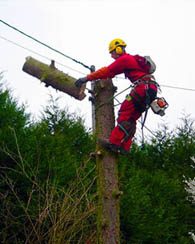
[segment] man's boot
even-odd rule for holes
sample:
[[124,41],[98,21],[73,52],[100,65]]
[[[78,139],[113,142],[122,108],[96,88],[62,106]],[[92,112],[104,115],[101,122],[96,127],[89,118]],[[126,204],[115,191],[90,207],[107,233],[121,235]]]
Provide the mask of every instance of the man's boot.
[[102,138],[98,140],[99,144],[106,149],[111,150],[111,151],[116,153],[120,153],[120,146],[112,144],[113,143],[110,143],[108,139],[102,139]]
[[108,139],[104,139],[100,138],[98,141],[101,146],[108,150],[111,150],[113,152],[123,154],[121,155],[128,154],[128,150],[127,152],[121,145],[119,146],[111,143],[111,141],[110,143]]

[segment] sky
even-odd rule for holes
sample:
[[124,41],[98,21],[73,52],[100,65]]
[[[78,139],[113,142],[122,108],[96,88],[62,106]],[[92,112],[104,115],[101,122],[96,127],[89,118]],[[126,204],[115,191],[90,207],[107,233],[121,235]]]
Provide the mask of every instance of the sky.
[[[108,46],[111,40],[118,38],[123,39],[127,44],[126,51],[131,54],[150,55],[157,65],[155,76],[157,81],[161,86],[162,93],[157,95],[164,97],[169,104],[166,115],[162,117],[149,111],[145,125],[152,131],[158,130],[162,125],[166,125],[172,130],[181,124],[181,118],[189,114],[191,119],[195,118],[194,104],[195,100],[195,80],[194,71],[195,49],[194,45],[195,41],[195,0],[189,0],[98,0],[85,1],[81,0],[0,0],[0,19],[31,36],[69,56],[89,66],[95,65],[96,69],[106,66],[114,61],[108,51]],[[62,92],[58,92],[51,87],[47,88],[37,79],[22,71],[22,67],[25,62],[26,57],[30,56],[46,64],[50,64],[50,60],[55,60],[57,68],[77,79],[89,73],[88,69],[34,41],[0,22],[0,72],[3,72],[3,80],[7,87],[12,88],[12,93],[18,100],[20,104],[25,103],[27,107],[27,112],[31,112],[35,119],[39,119],[43,110],[49,103],[49,99],[51,95],[55,98],[59,98],[59,108],[66,109],[71,113],[81,115],[85,121],[85,125],[90,129],[92,122],[91,104],[88,99],[89,95],[86,91],[87,96],[83,101],[79,101]],[[130,85],[130,81],[121,75],[113,79],[114,85],[118,87],[118,93]],[[121,103],[129,92],[125,91],[117,98]],[[119,106],[115,106],[116,118]],[[141,126],[138,122],[138,134]],[[90,89],[90,81],[86,85]]]

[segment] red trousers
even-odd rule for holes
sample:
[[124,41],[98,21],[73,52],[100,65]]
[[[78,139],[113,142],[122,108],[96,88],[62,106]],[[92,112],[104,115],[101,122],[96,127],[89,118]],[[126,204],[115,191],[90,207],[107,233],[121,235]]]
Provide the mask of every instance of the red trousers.
[[[130,94],[122,103],[119,111],[119,115],[117,120],[118,124],[125,121],[128,122],[130,121],[134,127],[135,129],[136,127],[136,122],[140,117],[143,111],[145,110],[146,106],[143,102],[141,105],[141,110],[140,108],[135,101],[136,99],[140,104],[140,100],[141,101],[145,101],[146,97],[146,91],[148,85],[149,87],[148,91],[153,91],[148,93],[151,94],[150,96],[150,102],[156,97],[157,89],[155,85],[153,84],[140,84],[133,89]],[[128,151],[132,143],[133,137],[133,135],[128,138],[128,140],[124,140],[125,134],[125,132],[117,125],[112,131],[109,139],[110,143],[120,146],[120,145],[127,151]]]

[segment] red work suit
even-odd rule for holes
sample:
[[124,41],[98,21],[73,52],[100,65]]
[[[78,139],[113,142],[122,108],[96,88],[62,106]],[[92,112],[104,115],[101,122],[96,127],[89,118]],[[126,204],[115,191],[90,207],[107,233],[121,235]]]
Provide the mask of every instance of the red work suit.
[[[111,144],[117,145],[123,147],[127,152],[132,144],[132,140],[136,130],[136,122],[140,117],[143,111],[145,111],[146,107],[145,100],[146,102],[146,92],[148,92],[150,99],[150,103],[156,97],[157,89],[155,83],[151,83],[147,84],[141,82],[144,81],[148,81],[152,78],[154,81],[154,77],[148,76],[149,74],[141,68],[134,56],[126,53],[124,53],[119,57],[111,64],[107,67],[104,67],[88,75],[87,78],[89,80],[112,78],[119,74],[124,73],[126,78],[127,78],[133,83],[139,80],[140,84],[136,85],[131,91],[129,95],[122,103],[118,114],[117,123],[118,123],[111,133],[109,140]],[[129,136],[127,136],[126,132],[129,132]],[[121,128],[126,127],[125,130]],[[124,126],[126,122],[127,126],[125,126]]]

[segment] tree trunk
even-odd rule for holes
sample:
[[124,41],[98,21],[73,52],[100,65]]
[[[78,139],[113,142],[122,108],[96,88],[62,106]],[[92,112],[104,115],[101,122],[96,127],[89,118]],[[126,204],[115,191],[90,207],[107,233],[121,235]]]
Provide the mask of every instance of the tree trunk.
[[[97,143],[96,147],[96,151],[102,154],[97,154],[96,158],[98,174],[98,215],[97,219],[98,239],[98,244],[119,244],[119,231],[120,227],[119,214],[119,199],[118,178],[117,155],[109,151],[104,149]],[[96,133],[97,141],[99,137],[100,138],[109,138],[111,132],[115,125],[113,100],[112,98],[116,89],[113,85],[112,80],[102,80],[95,83],[95,87],[96,125]]]
[[50,66],[43,63],[31,57],[27,57],[25,62],[23,66],[23,71],[39,79],[47,85],[45,86],[51,86],[56,89],[66,93],[75,98],[79,100],[80,100],[84,99],[86,95],[85,95],[84,91],[86,86],[84,85],[80,88],[75,87],[74,82],[75,84],[76,79],[62,72],[55,68],[53,60]]

